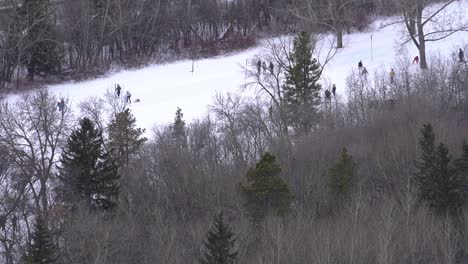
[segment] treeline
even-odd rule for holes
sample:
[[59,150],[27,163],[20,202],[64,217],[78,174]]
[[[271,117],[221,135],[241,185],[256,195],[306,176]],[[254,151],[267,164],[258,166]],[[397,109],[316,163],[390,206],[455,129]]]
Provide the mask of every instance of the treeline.
[[35,76],[47,76],[68,73],[90,73],[106,71],[113,63],[128,65],[139,64],[164,55],[183,52],[187,56],[214,55],[221,50],[229,50],[243,48],[253,44],[253,32],[270,24],[270,6],[264,1],[229,1],[195,0],[174,1],[162,0],[147,1],[71,0],[60,1],[40,0],[25,0],[17,1],[11,0],[1,13],[0,63],[0,87],[4,87],[17,78],[16,74],[23,76],[23,69],[27,70],[27,78],[32,81]]
[[440,59],[424,71],[413,71],[404,59],[396,68],[393,82],[386,73],[376,75],[372,81],[357,73],[349,73],[346,101],[338,96],[323,97],[326,87],[320,80],[320,67],[315,59],[314,44],[306,33],[299,33],[291,45],[272,43],[271,54],[264,54],[258,59],[273,61],[276,66],[271,72],[258,72],[255,64],[249,70],[251,83],[245,88],[260,89],[257,100],[244,100],[235,95],[217,96],[211,106],[210,116],[188,124],[184,121],[182,108],[176,110],[173,124],[153,130],[150,138],[145,138],[125,100],[109,91],[102,100],[90,100],[81,104],[79,113],[74,113],[68,104],[57,111],[56,97],[43,90],[27,95],[13,103],[3,102],[0,109],[0,262],[7,263],[211,263],[356,263],[466,263],[466,205],[468,193],[468,149],[466,141],[468,128],[467,73],[462,63]]
[[193,57],[212,55],[224,51],[244,48],[253,45],[256,37],[265,33],[288,33],[306,29],[310,32],[332,31],[337,34],[342,43],[342,33],[354,29],[363,30],[368,24],[370,14],[387,14],[396,9],[396,4],[392,2],[354,0],[350,1],[335,0],[331,1],[313,0],[290,1],[282,0],[240,0],[230,1],[208,0],[121,0],[117,1],[103,0],[3,0],[0,12],[0,88],[21,88],[27,84],[24,80],[34,80],[37,76],[48,79],[79,78],[104,72],[114,65],[132,66],[156,60],[166,60],[176,56]]

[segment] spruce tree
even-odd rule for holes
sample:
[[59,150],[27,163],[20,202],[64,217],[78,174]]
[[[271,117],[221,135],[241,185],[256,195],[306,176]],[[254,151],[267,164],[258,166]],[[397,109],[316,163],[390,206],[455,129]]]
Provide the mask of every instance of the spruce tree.
[[75,130],[71,135],[63,152],[61,160],[62,166],[59,175],[59,191],[64,202],[73,207],[81,202],[85,202],[89,207],[99,209],[110,209],[114,207],[115,203],[113,198],[117,196],[119,192],[119,179],[118,168],[114,158],[104,149],[103,144],[102,133],[95,126],[91,120],[87,118],[80,119],[80,127]]
[[285,83],[283,87],[283,97],[285,109],[287,113],[288,122],[300,133],[308,133],[316,122],[319,116],[319,112],[318,107],[320,103],[320,94],[321,86],[318,82],[321,76],[321,67],[316,59],[312,57],[312,45],[310,35],[305,32],[301,32],[294,38],[293,45],[293,50],[289,56],[291,65],[286,68],[285,79]]
[[58,43],[55,38],[53,15],[53,6],[50,2],[50,0],[24,0],[19,10],[19,16],[18,16],[20,24],[23,25],[21,30],[26,34],[22,47],[24,56],[22,60],[26,65],[28,72],[28,79],[33,80],[35,75],[44,75],[58,73],[60,66],[60,59]]
[[185,122],[183,119],[183,115],[182,111],[183,110],[178,107],[175,114],[173,126],[172,124],[171,129],[172,138],[174,142],[178,149],[182,149],[186,147],[187,146],[187,142],[186,129]]
[[332,192],[342,198],[345,198],[350,195],[357,182],[356,175],[357,166],[353,159],[351,155],[349,155],[346,148],[343,148],[334,166],[330,168],[328,173],[329,179],[329,186]]
[[24,264],[47,264],[56,263],[57,255],[57,251],[52,238],[49,231],[46,223],[41,216],[37,216],[36,222],[34,230],[32,235],[32,239],[31,243],[28,247],[28,251],[24,258]]
[[287,185],[279,176],[281,170],[280,166],[276,163],[276,157],[269,153],[265,153],[255,167],[249,169],[246,176],[247,176],[248,184],[240,186],[247,199],[247,207],[254,219],[255,220],[261,220],[268,212],[272,210],[278,214],[282,214],[287,211],[294,196],[290,191]]
[[441,143],[435,148],[435,138],[431,124],[423,126],[419,143],[421,154],[420,158],[416,163],[417,171],[415,177],[419,200],[425,203],[438,215],[449,216],[454,219],[459,217],[466,203],[466,199],[468,195],[467,190],[468,185],[465,168],[468,155],[465,152],[465,144],[463,147],[463,153],[462,157],[454,162],[446,146]]
[[199,261],[200,264],[232,264],[236,263],[238,252],[234,250],[236,239],[235,234],[232,232],[230,227],[224,222],[224,218],[222,213],[217,214],[214,223],[207,235],[207,239],[204,243],[205,252],[204,252],[203,256]]
[[116,114],[115,118],[111,121],[108,128],[109,132],[109,147],[114,150],[114,154],[117,158],[119,165],[128,167],[129,160],[131,155],[135,154],[141,147],[147,139],[143,137],[144,129],[138,128],[136,126],[136,119],[131,113],[129,109],[127,109],[120,113]]

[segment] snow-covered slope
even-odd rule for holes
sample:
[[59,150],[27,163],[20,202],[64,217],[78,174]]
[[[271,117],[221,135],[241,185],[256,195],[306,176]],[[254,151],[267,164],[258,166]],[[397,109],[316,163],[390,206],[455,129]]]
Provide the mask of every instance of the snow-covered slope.
[[[102,97],[107,89],[113,89],[114,84],[118,83],[124,88],[123,95],[128,88],[132,94],[134,99],[138,98],[142,101],[138,103],[132,103],[131,108],[138,121],[138,125],[149,130],[156,124],[167,124],[172,122],[177,106],[182,108],[186,120],[202,117],[207,111],[207,107],[216,93],[235,92],[240,92],[239,87],[245,83],[245,74],[241,66],[252,60],[254,56],[263,52],[263,47],[261,46],[233,55],[195,61],[195,69],[192,74],[192,61],[182,61],[174,63],[161,65],[155,65],[136,70],[118,72],[95,80],[76,83],[67,83],[49,86],[50,91],[60,97],[68,97],[75,108],[83,100],[92,97]],[[327,66],[324,72],[323,81],[328,84],[336,83],[338,93],[344,94],[346,76],[350,74],[352,70],[357,68],[358,61],[362,60],[372,76],[374,71],[380,69],[387,71],[395,65],[397,56],[401,53],[403,38],[403,24],[389,26],[379,29],[382,24],[389,23],[390,19],[373,22],[374,32],[356,33],[345,36],[345,48],[339,52]],[[468,43],[468,32],[459,32],[442,41],[428,43],[427,49],[429,54],[445,56],[453,56],[459,48]],[[468,0],[460,0],[446,11],[450,14],[468,14]],[[402,46],[407,48],[408,60],[417,55],[417,51],[413,43],[409,42]]]

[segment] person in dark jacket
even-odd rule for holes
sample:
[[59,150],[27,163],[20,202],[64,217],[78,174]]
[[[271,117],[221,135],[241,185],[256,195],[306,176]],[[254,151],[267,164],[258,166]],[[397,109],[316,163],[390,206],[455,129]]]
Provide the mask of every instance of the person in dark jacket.
[[331,94],[329,90],[327,89],[325,92],[325,99],[329,101],[331,100]]
[[118,97],[120,97],[121,91],[121,86],[118,84],[117,83],[115,90],[116,93]]
[[413,61],[413,65],[414,63],[419,64],[419,56],[415,56]]
[[336,96],[336,84],[333,84],[332,89],[332,93],[335,98]]
[[64,99],[62,97],[60,101],[58,101],[57,106],[59,111],[63,112],[65,105]]
[[262,63],[260,59],[259,59],[257,63],[257,74],[260,75],[261,71],[261,69]]
[[459,61],[461,62],[465,62],[464,57],[464,53],[462,49],[460,47],[459,52],[458,57],[459,55]]
[[271,75],[272,74],[273,76],[274,72],[274,66],[273,62],[270,61],[269,67]]

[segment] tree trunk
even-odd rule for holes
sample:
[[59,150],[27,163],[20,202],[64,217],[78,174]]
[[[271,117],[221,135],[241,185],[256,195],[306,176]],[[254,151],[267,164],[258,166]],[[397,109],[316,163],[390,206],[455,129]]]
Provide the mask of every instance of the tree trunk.
[[419,5],[416,9],[416,26],[418,27],[418,31],[419,51],[419,67],[423,70],[427,69],[426,50],[426,40],[424,37],[424,26],[422,22],[422,15],[423,7]]
[[418,11],[417,22],[418,36],[419,46],[420,69],[427,69],[426,49],[425,44],[425,40],[423,27],[422,22],[422,8],[419,13]]
[[343,48],[343,30],[340,24],[339,26],[338,24],[336,32],[337,42],[337,47],[338,49]]

